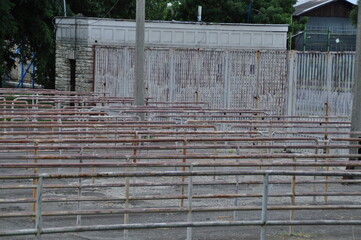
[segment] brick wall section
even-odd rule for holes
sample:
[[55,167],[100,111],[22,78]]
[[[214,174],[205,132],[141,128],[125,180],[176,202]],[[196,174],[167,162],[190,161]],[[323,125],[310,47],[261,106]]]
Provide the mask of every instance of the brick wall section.
[[[88,92],[93,91],[93,61],[94,63],[93,54],[93,47],[88,45],[77,45],[75,54],[76,64],[76,76],[75,83],[76,81],[75,91]],[[56,45],[56,66],[55,89],[65,91],[70,91],[70,62],[69,57],[74,51],[74,45],[69,43],[57,42]]]

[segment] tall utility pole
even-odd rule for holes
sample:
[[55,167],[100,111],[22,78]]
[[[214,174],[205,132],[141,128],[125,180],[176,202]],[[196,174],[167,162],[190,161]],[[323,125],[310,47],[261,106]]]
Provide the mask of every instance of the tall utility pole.
[[[144,95],[144,52],[145,20],[145,0],[137,0],[136,3],[136,42],[135,51],[136,55],[135,68],[134,94],[133,95],[134,100],[133,104],[136,106],[145,106]],[[142,116],[139,117],[143,118]]]
[[[357,24],[356,47],[356,54],[355,69],[355,73],[353,93],[352,117],[351,120],[351,131],[361,131],[361,4],[361,0],[359,0],[358,3],[358,20]],[[351,138],[352,137],[356,138],[360,138],[361,134],[352,134]],[[353,153],[358,153],[357,149],[354,149],[350,151]],[[359,143],[354,143],[357,144]]]

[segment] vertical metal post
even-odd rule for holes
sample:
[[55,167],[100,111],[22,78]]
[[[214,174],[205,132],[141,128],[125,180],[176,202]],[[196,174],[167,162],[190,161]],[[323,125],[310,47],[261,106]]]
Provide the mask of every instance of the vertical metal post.
[[[239,175],[236,175],[235,177],[236,183],[236,187],[235,194],[238,195],[239,191]],[[233,213],[233,220],[236,221],[238,217],[238,211],[235,210]],[[238,205],[238,197],[236,197],[234,201],[234,206],[237,207]],[[237,155],[241,155],[240,148],[241,147],[237,147],[236,151]],[[237,158],[236,162],[239,163],[239,159]]]
[[267,215],[268,197],[268,191],[269,175],[267,174],[264,175],[263,184],[263,190],[262,205],[261,222],[262,220],[261,233],[261,240],[266,240],[266,231]]
[[231,97],[230,76],[229,60],[230,54],[228,50],[225,50],[225,56],[224,63],[225,61],[224,68],[224,75],[225,73],[224,82],[224,93],[223,99],[224,103],[224,108],[230,108]]
[[[291,204],[292,206],[295,205],[296,201],[296,177],[294,174],[292,177],[291,187],[292,189]],[[292,222],[295,218],[295,212],[296,211],[292,210],[290,212],[290,219]],[[294,230],[294,226],[292,224],[289,228],[289,235],[291,236],[293,234]],[[293,158],[293,163],[296,163],[297,161],[296,157]],[[293,171],[296,171],[296,165],[293,166]]]
[[42,222],[42,197],[43,181],[43,177],[40,176],[37,182],[37,186],[36,191],[37,189],[36,200],[36,215],[35,224],[35,228],[37,232],[36,234],[36,238],[37,240],[41,240],[41,234],[42,228],[41,230]]
[[[188,177],[188,192],[187,196],[188,200],[188,210],[187,219],[188,223],[191,223],[192,221],[192,202],[193,188],[193,184],[192,177],[190,174]],[[192,240],[192,227],[187,227],[187,240]],[[189,169],[191,174],[193,170],[193,164],[192,164]]]
[[330,27],[328,27],[327,30],[327,52],[331,51],[330,50],[330,34],[331,36],[330,31]]
[[296,86],[295,81],[296,77],[296,70],[294,66],[295,66],[296,56],[296,52],[294,51],[289,51],[287,57],[288,55],[288,88],[287,107],[286,111],[288,115],[294,115],[295,111],[296,93]]
[[[145,0],[137,0],[136,3],[136,45],[135,50],[136,56],[135,67],[135,71],[134,94],[134,105],[139,106],[145,106],[144,93],[145,86],[144,77],[144,53],[145,31]],[[144,114],[138,113],[141,119],[144,120]]]
[[330,98],[331,100],[332,82],[332,77],[333,69],[332,64],[333,60],[333,56],[329,51],[327,54],[327,72],[326,85],[327,93],[326,91],[327,97],[325,103],[325,111],[329,111],[330,104],[329,103],[331,102]]
[[255,68],[256,74],[256,92],[254,95],[255,104],[254,108],[257,109],[261,108],[260,104],[259,106],[260,100],[261,82],[260,76],[260,72],[261,66],[260,67],[261,61],[261,52],[258,50],[257,49],[256,56]]
[[[181,193],[182,199],[181,197],[180,207],[184,207],[184,201],[183,197],[184,193],[184,186],[182,183],[181,188]],[[184,146],[183,150],[183,154],[184,156],[187,155],[187,151],[186,146],[187,146],[187,142],[186,138],[183,142],[183,146]],[[184,165],[182,168],[182,172],[185,172],[186,168]],[[182,182],[183,184],[185,180],[185,176],[182,176]],[[186,158],[183,158],[182,161],[184,163],[186,163]]]
[[[135,147],[133,154],[134,152],[134,156],[133,163],[137,163],[137,159],[136,157],[139,153],[140,155],[140,150],[139,150],[136,148]],[[138,132],[136,131],[134,135],[134,139],[136,140],[139,139]],[[140,145],[138,144],[142,145],[142,143],[136,142],[135,141],[133,145],[136,147]],[[133,188],[132,190],[132,194],[135,195],[135,189],[137,188]],[[137,178],[132,178],[132,183],[135,183],[136,179]],[[132,169],[132,171],[135,171],[136,170],[135,167],[136,169],[135,165]]]
[[[34,153],[35,157],[34,161],[35,165],[38,161],[37,157],[38,153],[38,142],[36,142],[38,141],[34,142]],[[33,189],[33,198],[35,199],[38,193],[37,194],[37,189]],[[38,181],[35,177],[33,180],[33,184],[36,185],[38,184]],[[38,168],[35,167],[33,171],[35,175],[36,174],[38,173]],[[32,206],[33,213],[36,209],[36,203],[33,203],[33,208]]]
[[307,33],[307,29],[306,26],[303,32],[303,51],[306,51],[306,47]]
[[[289,49],[287,50],[291,50],[292,48],[292,36],[293,32],[289,30]],[[291,14],[290,19],[290,29],[292,25],[293,23],[293,19]]]
[[63,0],[63,5],[64,13],[64,17],[67,17],[67,11],[66,4],[66,0]]
[[[356,51],[355,70],[355,74],[353,92],[352,118],[351,119],[351,131],[361,131],[361,113],[360,109],[361,97],[361,3],[359,0],[358,2],[358,18],[356,44]],[[358,154],[359,149],[355,148],[351,148],[350,153],[354,154]],[[350,137],[356,138],[360,138],[361,136],[358,134],[352,134],[352,136]],[[349,144],[358,144],[358,142],[353,141]]]
[[198,12],[197,17],[197,21],[200,22],[202,21],[202,6],[198,6],[198,9],[197,14]]
[[[79,177],[78,182],[78,197],[82,197],[82,179],[83,178]],[[81,224],[81,217],[82,217],[81,215],[77,215],[76,222],[76,226],[80,226]],[[81,209],[81,201],[78,201],[77,204],[77,210],[80,211]],[[83,146],[80,150],[80,156],[83,155]],[[79,167],[79,176],[82,172],[82,169],[83,168]],[[83,164],[83,161],[81,157],[79,160],[80,165],[82,162]]]
[[[129,204],[130,188],[130,181],[129,177],[126,177],[125,180],[125,209],[127,209],[129,208]],[[128,224],[129,222],[129,214],[124,214],[124,224]],[[125,229],[124,232],[124,238],[125,240],[129,239],[129,234],[128,229]],[[129,168],[127,165],[124,171],[129,172]],[[127,164],[129,164],[131,159],[127,158],[126,161]]]
[[169,91],[169,96],[168,101],[173,102],[175,102],[175,76],[174,61],[175,63],[174,56],[174,50],[172,49],[170,49],[170,55],[169,70],[170,74]]
[[[327,103],[325,103],[325,120],[326,124],[325,131],[324,139],[325,141],[325,145],[329,146],[329,139],[328,132],[327,123],[329,120],[328,115],[329,117],[329,104]],[[324,190],[326,194],[328,192],[328,186],[329,188],[328,182],[329,176],[325,176],[325,181]],[[324,154],[330,154],[330,148],[328,147],[324,150]],[[324,203],[327,204],[328,200],[328,196],[326,195],[324,197]],[[330,167],[328,166],[326,166],[326,171],[329,171]],[[326,158],[326,162],[329,162],[329,158]]]

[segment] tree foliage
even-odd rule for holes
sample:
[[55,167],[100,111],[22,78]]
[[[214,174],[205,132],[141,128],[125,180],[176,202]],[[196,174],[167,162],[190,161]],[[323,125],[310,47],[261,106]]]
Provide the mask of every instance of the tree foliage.
[[178,6],[176,17],[180,20],[189,21],[195,21],[197,14],[197,6],[200,5],[203,7],[203,20],[207,22],[243,23],[247,22],[269,24],[280,24],[289,23],[294,10],[293,6],[296,2],[296,0],[241,0],[243,1],[235,0],[181,0]]
[[355,26],[357,26],[358,20],[358,5],[356,6],[351,10],[350,15],[351,23]]
[[[37,82],[47,87],[54,87],[55,71],[55,35],[53,21],[53,17],[63,15],[63,0],[0,0],[0,19],[2,23],[0,30],[0,77],[9,72],[15,63],[15,57],[25,62],[34,56],[37,69]],[[290,24],[295,0],[146,0],[146,20],[161,20],[196,21],[198,4],[203,6],[203,21],[210,22],[241,23],[281,23]],[[136,14],[136,0],[67,0],[67,15],[81,15],[87,17],[96,17],[134,19]],[[14,52],[19,46],[22,51]],[[292,23],[292,27],[297,28],[296,23]]]
[[[37,78],[39,83],[43,84],[47,87],[52,87],[55,73],[54,58],[55,47],[52,20],[55,15],[59,15],[61,8],[59,1],[53,0],[0,0],[0,10],[2,21],[2,25],[0,37],[0,43],[2,50],[0,66],[1,77],[8,73],[15,64],[15,58],[24,63],[34,57],[37,67]],[[18,47],[21,51],[15,51]]]
[[[55,80],[55,35],[53,21],[54,16],[63,16],[63,0],[0,0],[0,18],[2,25],[0,29],[0,46],[1,50],[0,59],[0,76],[2,80],[6,74],[10,72],[15,65],[15,59],[25,62],[34,57],[35,63],[37,68],[36,75],[37,83],[43,84],[46,88],[53,88]],[[82,14],[81,15],[87,17],[106,17],[111,18],[134,19],[136,12],[136,0],[67,0],[67,16]],[[158,0],[146,0],[146,15],[147,19],[163,20],[167,18],[168,11],[167,4],[170,1]],[[21,51],[16,52],[17,47]]]
[[0,47],[1,51],[0,56],[0,77],[3,77],[6,73],[10,71],[14,63],[13,57],[13,52],[8,41],[9,38],[10,40],[17,30],[16,23],[14,17],[10,14],[10,10],[14,7],[13,3],[9,0],[2,0],[0,3],[0,19],[2,26],[0,29]]

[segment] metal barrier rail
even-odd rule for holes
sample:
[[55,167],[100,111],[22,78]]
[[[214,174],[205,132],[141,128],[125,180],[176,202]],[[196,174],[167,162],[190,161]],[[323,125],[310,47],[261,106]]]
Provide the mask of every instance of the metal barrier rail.
[[[338,176],[361,177],[361,173],[354,173],[341,171],[335,172],[276,171],[234,171],[195,171],[193,165],[190,165],[188,171],[182,172],[177,171],[145,172],[113,172],[90,174],[42,174],[20,175],[1,175],[0,180],[13,179],[35,179],[37,183],[36,194],[36,199],[29,202],[35,202],[36,207],[36,211],[31,213],[9,214],[0,216],[1,217],[35,217],[35,228],[28,229],[0,231],[0,237],[8,236],[35,235],[37,239],[41,239],[42,235],[56,233],[62,233],[91,231],[114,230],[140,229],[155,228],[187,228],[187,240],[192,239],[192,228],[200,227],[223,226],[259,226],[261,229],[261,240],[265,240],[267,229],[272,226],[289,226],[291,227],[301,225],[361,225],[361,219],[339,219],[317,220],[294,220],[294,215],[288,220],[268,220],[269,211],[280,210],[286,210],[293,211],[297,210],[338,209],[350,209],[354,211],[361,208],[361,205],[354,204],[344,205],[297,205],[292,202],[290,205],[283,204],[279,206],[269,205],[269,197],[276,197],[269,194],[269,180],[270,176],[289,176],[293,177],[300,176]],[[123,199],[125,202],[125,207],[117,210],[111,209],[102,211],[96,210],[62,211],[44,211],[43,206],[46,202],[53,201],[57,199],[50,199],[43,196],[43,189],[44,181],[52,179],[87,178],[91,177],[104,178],[124,178],[126,191],[127,193]],[[261,205],[247,207],[198,207],[193,205],[193,201],[197,198],[193,191],[193,179],[200,176],[263,176],[262,189],[261,194],[257,195],[262,198]],[[187,177],[187,194],[183,198],[187,199],[187,206],[176,208],[129,208],[129,201],[133,200],[129,194],[129,179],[135,177],[139,178],[154,177],[166,177],[174,176]],[[52,228],[44,227],[43,218],[47,216],[59,216],[75,215],[80,216],[89,214],[93,215],[110,214],[124,214],[124,224],[107,225],[69,226]],[[251,221],[240,221],[236,219],[229,221],[193,221],[193,215],[199,212],[206,212],[231,211],[236,212],[241,211],[261,211],[261,215],[260,219]],[[156,213],[180,212],[187,215],[187,222],[182,221],[178,222],[136,223],[129,223],[129,215],[133,213]],[[59,199],[62,201],[79,201],[79,199]],[[99,200],[100,199],[81,199],[85,201]],[[243,197],[236,193],[234,197]],[[120,198],[114,198],[113,200],[120,200]],[[125,230],[124,235],[128,234]]]
[[[126,239],[131,229],[166,228],[187,228],[187,240],[192,239],[194,227],[228,226],[257,226],[261,228],[261,240],[266,239],[266,229],[276,226],[288,226],[291,234],[297,225],[361,225],[359,198],[361,194],[356,185],[351,185],[346,188],[341,184],[360,184],[360,161],[348,161],[360,159],[360,155],[347,153],[361,148],[360,140],[351,136],[349,118],[333,116],[271,116],[265,110],[243,109],[207,109],[204,103],[183,102],[168,104],[148,101],[149,106],[139,107],[129,106],[133,99],[110,98],[87,93],[47,91],[5,91],[0,89],[0,119],[4,120],[0,126],[0,190],[5,193],[0,198],[0,205],[16,211],[0,211],[0,219],[15,218],[25,224],[20,228],[0,232],[0,237],[34,234],[38,240],[46,234],[112,230],[123,230]],[[311,213],[318,210],[326,211],[332,216],[336,210],[349,211],[349,217],[322,219],[322,214],[315,219],[304,218],[301,212]],[[119,216],[125,220],[123,224],[99,224],[98,219],[116,219],[115,223],[119,223]],[[46,220],[53,217],[64,220],[62,225],[53,228]],[[230,214],[230,221],[214,221],[215,214]],[[135,114],[142,112],[149,121],[139,121]],[[240,214],[250,212],[258,217],[242,218]],[[199,222],[199,214],[206,214],[212,217]],[[281,217],[268,219],[269,211]],[[152,215],[156,220],[148,222],[142,219]],[[175,220],[167,221],[167,214],[174,214]],[[222,201],[220,207],[215,201]],[[136,121],[126,121],[132,117]],[[340,171],[345,168],[354,170]]]

